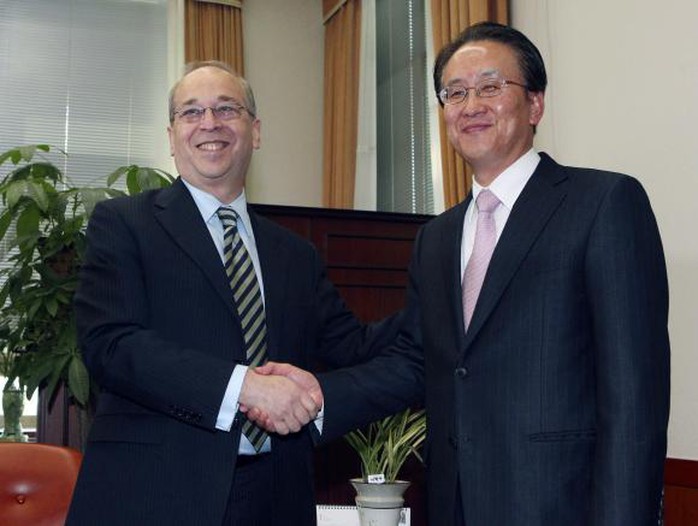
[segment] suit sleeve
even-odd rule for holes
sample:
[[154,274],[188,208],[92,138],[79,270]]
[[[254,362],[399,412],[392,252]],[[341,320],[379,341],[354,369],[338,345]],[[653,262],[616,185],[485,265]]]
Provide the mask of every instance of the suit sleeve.
[[636,180],[622,177],[605,197],[590,235],[585,272],[589,303],[593,319],[597,389],[597,445],[593,475],[590,525],[648,525],[657,523],[662,488],[669,406],[669,344],[667,328],[668,306],[668,287],[663,251],[657,225],[645,192]]
[[333,284],[327,278],[326,271],[317,254],[313,249],[316,258],[315,273],[317,277],[315,318],[313,327],[310,332],[317,336],[316,348],[319,360],[330,369],[334,369],[359,365],[382,353],[386,348],[394,343],[398,333],[403,324],[404,312],[400,311],[372,323],[362,323],[348,307]]
[[[157,278],[146,272],[137,232],[132,221],[125,221],[125,213],[111,202],[98,204],[93,213],[87,231],[88,246],[81,274],[81,282],[75,297],[75,306],[80,344],[87,367],[101,389],[135,402],[139,405],[194,425],[214,429],[222,398],[234,367],[233,363],[167,338],[166,334],[153,328],[153,318],[167,316],[164,312],[153,312],[148,299],[148,281]],[[191,312],[192,327],[197,327],[196,312]]]
[[[398,314],[383,321],[381,325],[372,327],[373,332],[365,343],[359,356],[354,356],[355,362],[352,367],[346,367],[319,375],[325,401],[325,414],[321,442],[330,441],[352,430],[409,407],[420,406],[424,403],[424,367],[421,340],[417,285],[414,277],[416,262],[413,255],[405,309]],[[419,240],[418,236],[414,253],[418,251]]]

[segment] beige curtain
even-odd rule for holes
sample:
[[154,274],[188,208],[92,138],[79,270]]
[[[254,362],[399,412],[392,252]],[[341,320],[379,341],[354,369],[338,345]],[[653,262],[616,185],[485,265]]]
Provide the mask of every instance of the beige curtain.
[[323,0],[323,12],[325,23],[324,103],[323,188],[323,206],[330,208],[353,208],[357,142],[359,67],[361,28],[361,0]]
[[[433,24],[434,49],[438,52],[443,46],[453,39],[468,26],[481,21],[492,21],[506,24],[508,20],[508,0],[431,0]],[[448,141],[442,114],[439,116],[445,205],[447,209],[462,201],[469,191],[471,184],[472,171],[462,158],[458,156]]]
[[222,2],[195,0],[186,0],[185,9],[185,62],[209,60],[218,60],[228,63],[240,74],[244,76],[242,20],[242,0]]

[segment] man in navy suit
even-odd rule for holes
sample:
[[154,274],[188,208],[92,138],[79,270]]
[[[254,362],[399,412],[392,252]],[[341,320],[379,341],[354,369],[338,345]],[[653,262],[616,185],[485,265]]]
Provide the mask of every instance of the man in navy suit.
[[[248,348],[254,344],[267,358],[307,368],[317,360],[337,367],[356,362],[372,340],[384,345],[391,334],[390,326],[375,332],[359,324],[327,279],[319,256],[308,242],[254,213],[246,204],[245,177],[253,151],[260,147],[260,125],[250,85],[223,63],[209,62],[192,65],[170,93],[170,146],[180,178],[169,188],[102,202],[95,209],[89,224],[87,251],[75,303],[80,341],[86,363],[101,391],[67,525],[307,526],[315,523],[310,422],[322,404],[322,396],[309,375],[298,374],[294,379],[256,374]],[[246,434],[242,410],[250,408],[266,412],[274,423],[276,434]],[[224,264],[244,251],[245,294],[236,298]],[[235,217],[240,243],[227,246],[228,228],[218,208],[228,207],[227,217]]]
[[[543,116],[546,73],[541,55],[527,37],[512,28],[484,22],[467,29],[439,53],[434,70],[435,89],[441,103],[450,142],[474,170],[473,190],[463,202],[422,227],[413,250],[404,327],[395,346],[370,363],[320,377],[325,403],[323,438],[330,439],[382,415],[397,393],[419,388],[396,364],[411,362],[424,367],[428,433],[425,450],[429,523],[433,526],[656,526],[660,509],[669,407],[668,285],[659,232],[646,195],[638,181],[626,175],[564,166],[532,148],[535,129]],[[468,269],[471,260],[487,260],[478,246],[480,215],[488,214],[494,249],[480,285]],[[480,194],[494,194],[493,212],[480,211]],[[473,307],[468,307],[470,288],[481,288]],[[600,82],[604,79],[578,79],[582,82]]]

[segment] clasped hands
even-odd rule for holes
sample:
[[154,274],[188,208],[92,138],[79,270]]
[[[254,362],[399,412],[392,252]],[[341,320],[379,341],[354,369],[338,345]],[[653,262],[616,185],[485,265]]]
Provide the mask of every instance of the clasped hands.
[[247,371],[239,397],[240,409],[251,420],[268,431],[283,435],[300,430],[302,426],[315,419],[323,404],[323,396],[319,383],[313,374],[287,363],[268,362],[262,366]]

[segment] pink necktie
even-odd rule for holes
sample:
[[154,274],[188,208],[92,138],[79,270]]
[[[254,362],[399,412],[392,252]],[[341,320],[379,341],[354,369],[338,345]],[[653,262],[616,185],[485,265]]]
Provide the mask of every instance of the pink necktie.
[[464,315],[464,323],[467,330],[481,289],[490,260],[496,244],[496,228],[493,214],[500,201],[490,190],[482,190],[477,198],[477,204],[478,214],[474,244],[472,254],[466,266],[463,279],[462,288]]

